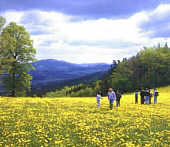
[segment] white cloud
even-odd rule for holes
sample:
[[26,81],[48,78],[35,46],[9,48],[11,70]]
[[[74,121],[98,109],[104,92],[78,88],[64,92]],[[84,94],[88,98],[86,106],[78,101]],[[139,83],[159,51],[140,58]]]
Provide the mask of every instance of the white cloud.
[[[85,45],[75,46],[71,46],[62,42],[56,43],[51,45],[53,46],[49,49],[46,45],[46,47],[42,47],[40,52],[39,57],[41,59],[46,59],[48,55],[52,58],[55,59],[63,60],[68,61],[75,63],[96,63],[98,62],[111,63],[113,59],[121,59],[124,57],[129,57],[136,54],[141,48],[141,46],[138,46],[138,48],[134,47],[127,48],[121,49],[122,48],[115,49],[111,48],[107,48],[99,46],[89,46]],[[46,54],[46,56],[43,55]]]
[[[150,16],[153,15],[165,14],[169,13],[170,5],[159,5],[155,10],[147,12],[145,11],[140,12],[128,18],[124,19],[108,19],[104,18],[95,20],[89,20],[73,21],[74,17],[55,12],[49,12],[36,10],[32,11],[8,11],[1,14],[6,18],[8,22],[13,21],[25,26],[28,32],[30,32],[31,36],[34,41],[34,45],[37,50],[37,57],[40,59],[45,59],[50,58],[64,60],[77,63],[104,62],[111,63],[113,59],[121,59],[125,57],[129,57],[136,54],[143,46],[148,46],[154,45],[163,40],[163,38],[154,38],[152,39],[148,37],[149,31],[145,32],[142,32],[140,26],[141,23],[149,21]],[[108,41],[112,45],[108,47]],[[119,48],[118,42],[121,46]]]
[[5,12],[1,14],[0,15],[1,15],[6,18],[7,23],[11,22],[12,21],[17,22],[15,23],[19,23],[24,15],[24,12],[12,11],[8,11],[6,12]]
[[[56,39],[60,39],[72,42],[73,41],[87,41],[91,42],[96,41],[126,41],[135,42],[136,44],[136,41],[140,42],[140,38],[139,29],[136,25],[137,21],[135,23],[135,19],[139,19],[136,17],[132,17],[128,19],[120,19],[116,20],[112,19],[102,19],[94,20],[76,21],[72,21],[71,22],[72,18],[71,16],[66,16],[62,14],[54,12],[46,12],[36,11],[32,12],[35,16],[39,16],[39,22],[32,22],[31,25],[28,21],[28,25],[27,27],[31,26],[30,30],[31,32],[34,28],[38,28],[37,27],[32,25],[38,24],[40,30],[45,30],[43,31],[50,33],[49,37],[55,37]],[[38,23],[42,21],[42,24]]]
[[163,5],[159,5],[155,10],[149,12],[145,12],[145,19],[143,19],[143,21],[139,23],[139,27],[140,26],[142,30],[140,31],[145,32],[146,36],[153,38],[154,41],[156,37],[157,41],[158,39],[162,40],[170,37],[170,4],[161,4]]
[[159,5],[153,12],[150,13],[153,15],[157,14],[158,17],[160,17],[160,14],[169,15],[170,9],[170,4],[161,4],[163,5]]

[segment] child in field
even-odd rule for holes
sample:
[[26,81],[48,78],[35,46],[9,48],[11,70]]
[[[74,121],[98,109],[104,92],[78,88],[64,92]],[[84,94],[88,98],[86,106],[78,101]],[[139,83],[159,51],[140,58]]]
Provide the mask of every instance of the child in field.
[[109,88],[108,97],[108,99],[110,104],[110,108],[112,111],[113,108],[115,98],[116,100],[116,95],[114,91],[113,92],[112,88]]
[[97,107],[99,108],[101,104],[101,98],[102,100],[101,92],[98,92],[96,97],[97,103]]

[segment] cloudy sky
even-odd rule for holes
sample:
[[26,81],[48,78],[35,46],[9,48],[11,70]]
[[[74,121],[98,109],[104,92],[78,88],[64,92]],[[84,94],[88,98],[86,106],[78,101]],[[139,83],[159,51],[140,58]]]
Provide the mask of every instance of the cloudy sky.
[[170,45],[170,0],[25,0],[27,1],[19,0],[0,0],[0,15],[5,17],[8,23],[14,20],[17,24],[24,25],[26,29],[31,35],[31,37],[34,41],[34,46],[37,51],[37,59],[54,59],[63,60],[74,63],[99,63],[97,62],[111,63],[113,59],[120,60],[125,57],[129,58],[134,55],[145,46],[150,47],[155,46],[159,43],[163,44],[167,41]]

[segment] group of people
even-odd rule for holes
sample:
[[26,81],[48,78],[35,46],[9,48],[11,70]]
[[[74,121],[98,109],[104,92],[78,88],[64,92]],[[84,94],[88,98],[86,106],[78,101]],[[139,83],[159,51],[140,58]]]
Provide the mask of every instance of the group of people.
[[[141,104],[151,104],[152,96],[154,96],[154,104],[157,104],[157,98],[159,95],[158,90],[156,89],[154,89],[153,95],[150,90],[151,89],[142,89],[140,92],[140,98]],[[120,107],[120,102],[122,95],[120,91],[118,90],[115,91],[111,88],[109,88],[108,92],[109,108],[112,109],[113,109],[114,103],[115,100],[116,102],[116,107]],[[99,108],[101,104],[101,98],[102,100],[101,92],[98,92],[96,97],[97,101],[97,107]],[[138,90],[135,93],[135,104],[138,104],[139,93]]]
[[[120,102],[122,95],[120,91],[119,90],[113,91],[113,89],[111,88],[109,88],[108,95],[109,105],[110,109],[113,109],[114,103],[115,100],[116,102],[116,107],[120,107]],[[100,107],[100,102],[102,98],[101,93],[102,92],[98,92],[96,97],[97,101],[97,107]]]
[[[146,104],[144,103],[149,104],[153,103],[152,102],[152,96],[154,96],[154,104],[157,104],[157,98],[159,95],[157,88],[156,90],[155,88],[153,93],[151,93],[150,89],[142,89],[140,92],[141,104]],[[138,96],[139,98],[138,93],[138,89],[135,94],[135,104],[138,104]]]

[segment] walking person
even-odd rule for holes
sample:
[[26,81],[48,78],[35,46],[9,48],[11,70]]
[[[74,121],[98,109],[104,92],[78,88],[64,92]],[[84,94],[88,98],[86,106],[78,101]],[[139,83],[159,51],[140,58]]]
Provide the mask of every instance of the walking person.
[[138,104],[138,90],[136,90],[135,95],[135,104]]
[[158,90],[156,89],[154,89],[154,104],[157,104],[157,98],[159,95]]
[[114,91],[113,92],[112,88],[109,88],[108,97],[109,102],[110,106],[110,110],[114,109],[113,108],[115,98],[116,100],[116,95]]
[[116,107],[120,107],[121,92],[118,90],[116,92]]
[[100,108],[101,104],[101,98],[102,100],[101,92],[98,92],[96,96],[97,103],[97,107]]

